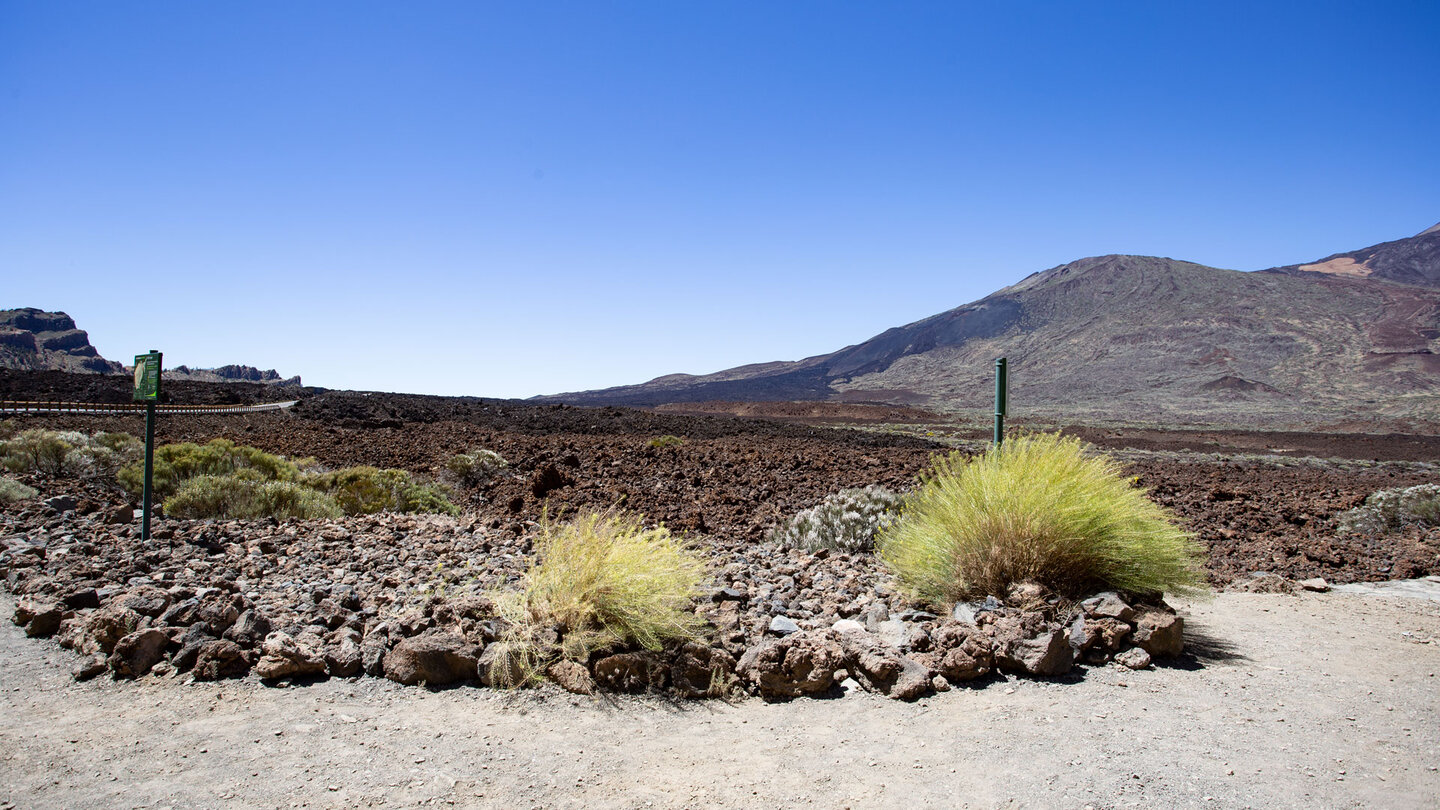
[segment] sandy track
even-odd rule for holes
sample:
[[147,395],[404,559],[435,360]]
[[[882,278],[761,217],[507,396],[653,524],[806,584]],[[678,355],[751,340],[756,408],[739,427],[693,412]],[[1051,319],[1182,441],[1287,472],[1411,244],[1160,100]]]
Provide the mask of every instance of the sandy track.
[[279,689],[248,681],[183,685],[148,677],[137,683],[71,682],[72,655],[47,642],[29,640],[7,623],[0,631],[0,795],[5,807],[794,807],[1433,807],[1440,792],[1440,602],[1333,593],[1301,596],[1227,594],[1183,609],[1200,639],[1199,657],[1179,667],[1140,672],[1093,668],[1075,682],[996,681],[906,705],[866,694],[772,705],[758,701],[673,703],[647,698],[578,698],[550,689],[504,695],[469,687],[431,692],[369,678]]

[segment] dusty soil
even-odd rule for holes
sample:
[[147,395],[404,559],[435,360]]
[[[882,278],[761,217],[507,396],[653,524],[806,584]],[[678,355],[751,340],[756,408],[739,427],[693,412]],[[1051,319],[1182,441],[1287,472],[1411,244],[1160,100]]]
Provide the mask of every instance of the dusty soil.
[[1432,720],[1440,711],[1440,602],[1332,593],[1300,595],[1221,594],[1211,602],[1184,604],[1193,652],[1173,667],[1134,672],[1098,667],[1068,681],[996,680],[908,705],[861,692],[838,700],[802,699],[782,704],[571,696],[549,687],[510,694],[472,688],[426,691],[366,677],[275,690],[254,680],[187,684],[152,675],[133,683],[71,681],[74,655],[0,626],[0,802],[3,807],[759,807],[1353,807],[1430,808],[1440,791],[1440,731]]

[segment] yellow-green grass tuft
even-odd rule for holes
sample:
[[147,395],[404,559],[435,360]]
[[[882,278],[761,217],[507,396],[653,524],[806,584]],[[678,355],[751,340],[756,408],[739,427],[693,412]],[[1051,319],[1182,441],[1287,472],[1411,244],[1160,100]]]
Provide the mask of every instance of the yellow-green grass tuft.
[[[705,561],[683,540],[662,527],[646,528],[640,515],[611,511],[581,513],[562,523],[545,516],[534,542],[536,557],[526,572],[519,591],[493,594],[498,610],[511,626],[506,643],[533,670],[559,655],[583,662],[595,651],[627,645],[658,651],[669,641],[701,639],[706,624],[693,610],[694,600],[701,595],[708,575]],[[547,639],[548,631],[554,631],[559,638]]]
[[878,555],[894,571],[901,586],[912,596],[935,605],[992,594],[1004,594],[1011,584],[1033,580],[1064,596],[1081,596],[1103,588],[1135,593],[1200,593],[1203,589],[1202,550],[1166,510],[1147,499],[1143,491],[1130,485],[1115,460],[1088,450],[1079,440],[1053,433],[1017,437],[972,459],[956,452],[937,459],[917,490],[907,497],[898,521],[880,534]]

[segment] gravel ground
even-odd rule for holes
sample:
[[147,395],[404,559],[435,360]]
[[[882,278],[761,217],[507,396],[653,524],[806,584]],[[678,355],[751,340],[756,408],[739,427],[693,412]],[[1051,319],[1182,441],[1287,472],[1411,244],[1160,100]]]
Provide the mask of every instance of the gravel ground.
[[[5,625],[0,634],[0,807],[673,807],[1354,807],[1431,808],[1440,792],[1440,683],[1440,601],[1334,592],[1296,596],[1228,593],[1182,607],[1193,652],[1174,667],[1134,672],[1099,667],[1065,683],[997,679],[908,704],[869,694],[779,704],[574,696],[549,688],[507,694],[466,687],[428,692],[378,679],[334,680],[283,689],[262,687],[255,679],[189,685],[150,675],[134,683],[71,680],[76,656]],[[14,601],[3,596],[0,609],[8,616]]]

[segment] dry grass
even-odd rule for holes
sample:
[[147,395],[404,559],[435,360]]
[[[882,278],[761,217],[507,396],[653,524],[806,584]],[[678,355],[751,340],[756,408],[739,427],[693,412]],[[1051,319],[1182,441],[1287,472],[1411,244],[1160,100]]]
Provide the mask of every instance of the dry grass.
[[911,595],[936,605],[1005,591],[1012,582],[1036,581],[1063,595],[1078,596],[1105,587],[1135,593],[1194,593],[1202,589],[1201,550],[1188,534],[1176,526],[1171,515],[1129,484],[1113,459],[1087,451],[1080,441],[1052,433],[1018,437],[973,459],[957,453],[938,459],[918,490],[907,498],[899,521],[880,535],[879,553]]
[[524,576],[521,590],[491,595],[510,628],[505,642],[526,672],[532,674],[557,655],[584,662],[597,650],[634,646],[658,651],[667,641],[700,639],[705,622],[693,612],[693,601],[702,594],[707,575],[706,562],[683,541],[663,527],[645,528],[641,516],[612,511],[582,513],[563,523],[545,517],[534,543],[537,557]]

